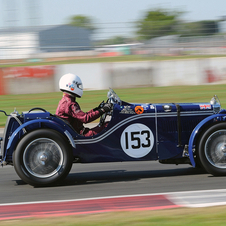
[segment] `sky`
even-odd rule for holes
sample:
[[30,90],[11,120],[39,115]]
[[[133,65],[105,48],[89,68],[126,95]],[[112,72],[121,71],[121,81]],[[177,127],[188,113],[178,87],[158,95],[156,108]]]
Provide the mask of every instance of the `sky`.
[[70,17],[74,15],[83,15],[91,17],[92,19],[97,25],[102,36],[118,35],[121,33],[129,33],[133,31],[134,22],[142,18],[146,11],[161,8],[172,10],[183,11],[185,12],[181,18],[186,21],[211,20],[215,20],[221,18],[222,16],[226,16],[226,0],[173,0],[169,1],[165,0],[0,0],[0,29],[13,26],[56,25],[64,24],[68,22]]

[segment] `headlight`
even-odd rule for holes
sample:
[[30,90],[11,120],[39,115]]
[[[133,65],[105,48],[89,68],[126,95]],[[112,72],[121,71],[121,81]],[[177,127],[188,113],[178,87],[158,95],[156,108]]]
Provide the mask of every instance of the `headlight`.
[[210,103],[213,107],[213,109],[214,113],[218,113],[221,109],[221,105],[218,97],[216,96],[218,95],[214,95],[212,99],[211,98]]

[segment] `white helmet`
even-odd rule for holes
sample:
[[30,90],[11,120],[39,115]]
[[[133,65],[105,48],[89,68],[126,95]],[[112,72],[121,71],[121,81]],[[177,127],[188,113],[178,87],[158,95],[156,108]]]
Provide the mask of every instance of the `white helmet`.
[[81,97],[83,94],[83,87],[81,79],[76,75],[69,73],[62,76],[59,82],[59,87],[61,91],[70,93],[71,94],[75,95],[79,97]]

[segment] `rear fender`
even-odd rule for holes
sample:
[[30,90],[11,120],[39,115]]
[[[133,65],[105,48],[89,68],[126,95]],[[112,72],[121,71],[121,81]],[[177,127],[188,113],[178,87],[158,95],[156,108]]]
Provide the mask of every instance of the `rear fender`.
[[10,137],[7,145],[6,152],[5,152],[3,161],[5,161],[8,152],[9,153],[13,153],[14,150],[21,137],[21,131],[23,136],[24,135],[26,134],[26,128],[29,126],[37,124],[36,129],[42,128],[41,127],[41,123],[45,125],[48,128],[50,128],[59,132],[68,138],[73,148],[75,148],[75,143],[72,136],[71,136],[70,132],[68,132],[67,128],[61,128],[63,127],[59,124],[53,121],[45,119],[38,119],[36,120],[28,121],[17,128]]
[[197,166],[196,165],[194,158],[193,148],[195,147],[195,143],[203,128],[204,127],[213,124],[215,122],[221,122],[226,121],[226,111],[223,110],[221,113],[212,115],[208,117],[203,120],[196,126],[192,132],[190,137],[189,140],[188,150],[189,154],[190,161],[193,167]]

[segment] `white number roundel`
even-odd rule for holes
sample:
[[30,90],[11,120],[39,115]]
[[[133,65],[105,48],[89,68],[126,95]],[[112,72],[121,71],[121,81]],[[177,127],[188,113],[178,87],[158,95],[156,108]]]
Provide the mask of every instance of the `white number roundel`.
[[152,132],[146,125],[138,123],[129,126],[125,129],[121,135],[121,139],[120,140],[123,151],[128,155],[134,158],[140,158],[145,156],[152,150],[154,143],[154,137]]

